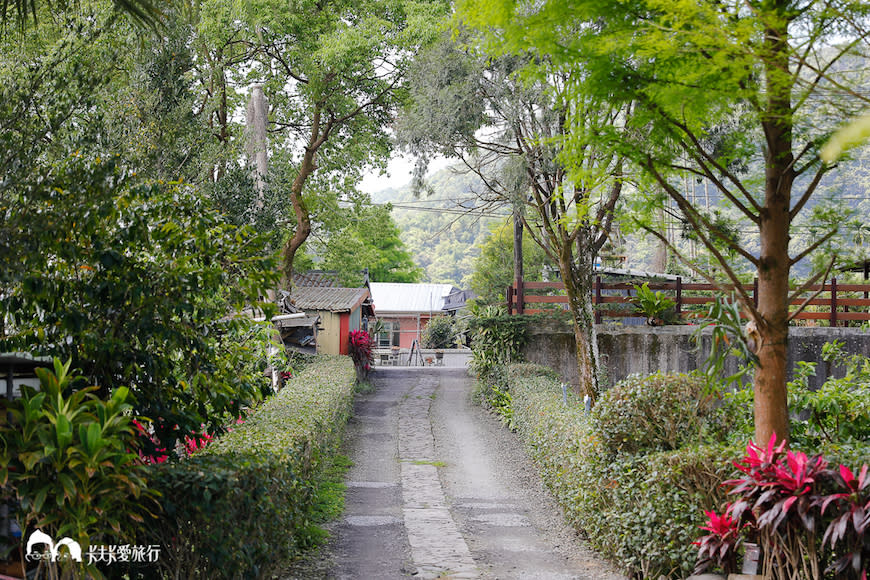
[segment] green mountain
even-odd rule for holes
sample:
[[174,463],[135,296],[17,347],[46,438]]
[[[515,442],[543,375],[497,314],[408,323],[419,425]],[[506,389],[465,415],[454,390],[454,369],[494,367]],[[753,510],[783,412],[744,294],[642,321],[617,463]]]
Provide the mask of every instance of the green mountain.
[[505,219],[509,212],[503,208],[489,206],[481,202],[477,193],[483,189],[475,176],[460,173],[448,168],[439,171],[426,180],[431,190],[416,198],[409,184],[400,188],[390,188],[372,194],[372,202],[380,204],[389,203],[393,205],[392,215],[400,230],[402,241],[414,257],[415,261],[424,271],[423,281],[435,283],[450,283],[462,288],[468,288],[468,281],[474,266],[474,260],[479,254],[479,246],[487,236],[489,223]]

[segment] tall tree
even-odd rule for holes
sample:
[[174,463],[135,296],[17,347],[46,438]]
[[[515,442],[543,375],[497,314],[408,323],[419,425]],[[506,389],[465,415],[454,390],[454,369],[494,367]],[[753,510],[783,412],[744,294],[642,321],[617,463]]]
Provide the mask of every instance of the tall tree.
[[[505,288],[513,282],[515,266],[513,227],[513,217],[508,221],[492,223],[489,229],[489,235],[480,247],[480,254],[475,261],[475,267],[470,280],[471,288],[485,304],[503,303]],[[524,276],[526,281],[540,281],[545,267],[553,264],[541,248],[530,239],[524,237],[522,255]]]
[[282,267],[285,286],[291,283],[294,258],[313,229],[307,198],[312,176],[319,173],[321,182],[357,182],[365,168],[384,163],[391,147],[387,130],[402,95],[405,71],[417,48],[427,41],[446,6],[444,2],[424,0],[304,1],[294,3],[291,9],[276,0],[237,3],[209,0],[202,5],[204,25],[217,36],[241,38],[248,47],[249,58],[242,64],[251,80],[262,82],[271,106],[270,124],[274,165],[283,162],[293,169],[287,193],[295,214],[295,228],[284,246]]
[[[21,30],[30,25],[38,24],[40,18],[45,18],[47,11],[58,13],[62,14],[87,2],[61,0],[56,2],[32,0],[6,0],[0,4],[0,34],[6,31],[6,26],[13,20]],[[128,16],[141,25],[153,28],[162,24],[172,3],[168,0],[113,0],[113,6],[118,12]]]
[[[797,292],[823,279],[830,264],[814,274],[796,291],[788,285],[791,268],[835,236],[836,225],[820,232],[805,248],[790,248],[792,226],[832,167],[819,161],[818,148],[836,125],[870,103],[866,88],[869,4],[858,1],[771,0],[678,2],[647,0],[634,2],[549,0],[534,4],[509,0],[496,3],[467,0],[460,5],[459,12],[476,25],[499,30],[503,40],[519,51],[531,46],[567,67],[583,66],[584,73],[571,87],[572,94],[602,98],[615,103],[631,103],[637,110],[629,121],[630,131],[611,136],[610,145],[629,156],[677,205],[688,224],[717,260],[716,270],[696,270],[698,274],[724,288],[740,283],[732,261],[716,247],[722,243],[757,270],[758,299],[738,288],[737,295],[748,317],[759,365],[754,381],[755,436],[758,441],[789,437],[786,387],[788,327],[795,314],[788,309]],[[709,180],[758,232],[761,247],[755,254],[717,230],[710,215],[691,202],[671,180],[677,170]],[[757,159],[764,172],[759,184],[739,172],[738,165]],[[806,115],[810,107],[823,114]]]
[[343,284],[356,287],[363,283],[363,268],[367,268],[371,282],[418,282],[421,276],[421,269],[415,265],[412,256],[404,247],[399,235],[399,230],[390,215],[390,206],[357,205],[349,210],[343,208],[340,227],[325,239],[320,250],[323,259],[322,268],[337,271]]
[[[574,99],[565,91],[575,71],[553,68],[530,53],[490,57],[473,50],[466,50],[446,38],[418,60],[411,86],[412,102],[400,124],[400,136],[423,161],[434,154],[457,158],[484,183],[480,194],[485,201],[512,205],[532,238],[559,268],[573,318],[580,391],[594,399],[598,389],[597,355],[592,298],[593,262],[607,239],[623,184],[620,153],[594,148],[595,136],[602,127],[623,123],[624,110],[594,98]],[[563,155],[564,139],[570,135],[576,142],[584,142],[583,154],[568,158]]]
[[[161,114],[177,121],[189,119],[187,82],[175,82],[188,70],[184,53],[176,53],[179,68],[170,70],[172,41],[166,51],[147,40],[141,53],[131,48],[123,25],[107,26],[113,15],[106,9],[82,17],[47,22],[25,32],[22,39],[0,38],[0,214],[0,351],[24,351],[70,359],[106,397],[117,387],[128,387],[136,398],[135,413],[153,419],[159,439],[171,449],[176,439],[202,428],[217,429],[261,396],[263,361],[249,351],[255,324],[246,318],[229,320],[227,314],[257,300],[259,288],[276,284],[275,261],[263,247],[264,240],[250,229],[229,226],[203,193],[191,184],[164,183],[186,173],[176,162],[192,152],[187,136],[200,134],[195,123],[160,124]],[[141,141],[126,143],[121,134],[135,126]],[[142,82],[141,91],[129,89],[131,78]],[[104,110],[118,96],[116,110]]]

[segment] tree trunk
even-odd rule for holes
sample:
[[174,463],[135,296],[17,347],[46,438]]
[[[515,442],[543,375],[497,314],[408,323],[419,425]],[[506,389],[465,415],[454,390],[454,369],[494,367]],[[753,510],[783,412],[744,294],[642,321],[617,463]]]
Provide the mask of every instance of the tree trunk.
[[302,195],[305,182],[310,175],[316,170],[315,151],[309,147],[306,151],[296,177],[291,187],[291,201],[296,218],[296,228],[292,236],[285,244],[283,251],[282,267],[283,285],[288,292],[292,287],[293,262],[297,251],[307,239],[311,232],[311,222],[310,215]]
[[[790,262],[789,251],[790,210],[791,192],[794,179],[793,162],[791,88],[787,47],[787,20],[780,29],[771,28],[766,31],[765,46],[769,58],[765,61],[767,102],[762,119],[766,145],[765,202],[759,224],[760,238],[758,310],[761,320],[756,321],[758,335],[756,351],[759,358],[759,368],[755,375],[754,392],[754,418],[756,443],[764,446],[774,433],[778,440],[789,440],[789,424],[786,381],[787,377],[788,306]],[[783,22],[778,17],[772,21]]]
[[292,289],[293,262],[296,253],[311,233],[311,222],[310,215],[302,195],[305,183],[310,176],[317,170],[316,155],[320,147],[327,141],[334,122],[331,120],[321,126],[321,110],[318,105],[314,111],[310,136],[297,174],[291,186],[291,201],[296,219],[296,228],[292,237],[286,242],[283,250],[282,265],[283,286],[288,291]]
[[257,191],[256,207],[261,210],[264,205],[265,185],[268,168],[267,132],[268,126],[268,108],[264,93],[262,84],[254,84],[251,88],[251,92],[246,113],[246,152],[248,163],[253,169],[253,177]]
[[579,252],[578,259],[575,263],[571,244],[562,244],[559,263],[574,324],[578,378],[577,390],[579,395],[588,395],[594,404],[598,393],[598,372],[597,365],[598,353],[594,323],[594,315],[592,303],[592,254],[588,251]]
[[[652,271],[656,273],[665,273],[667,270],[668,254],[668,248],[666,243],[663,240],[655,239],[655,249],[652,261]],[[660,222],[662,225],[662,233],[666,238],[668,235],[668,228],[664,211],[659,209]]]
[[291,187],[291,200],[296,218],[296,228],[293,234],[284,246],[282,260],[282,267],[283,286],[288,291],[292,289],[293,262],[297,251],[307,239],[311,232],[311,222],[310,215],[302,195],[302,190],[306,179],[315,169],[312,153],[310,162],[306,161],[310,157],[306,154],[303,163]]

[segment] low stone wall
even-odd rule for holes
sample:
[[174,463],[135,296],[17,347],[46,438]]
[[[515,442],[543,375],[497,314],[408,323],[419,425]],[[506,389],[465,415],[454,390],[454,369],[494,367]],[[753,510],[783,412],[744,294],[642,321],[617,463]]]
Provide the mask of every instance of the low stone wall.
[[[702,364],[710,350],[711,337],[709,331],[704,334],[700,351],[696,348],[691,336],[697,328],[692,326],[638,327],[617,327],[601,325],[597,329],[603,386],[610,386],[633,373],[648,374],[661,370],[668,372],[688,372],[696,369]],[[798,361],[817,362],[817,374],[812,384],[819,387],[829,375],[842,376],[842,369],[830,369],[821,359],[822,346],[827,342],[838,340],[845,342],[845,351],[870,357],[870,332],[862,329],[791,327],[789,343],[789,368],[793,369]],[[573,332],[567,327],[547,323],[530,330],[530,339],[524,350],[526,360],[554,368],[568,383],[577,384],[576,363]],[[727,375],[738,371],[737,360],[730,356],[724,368]]]

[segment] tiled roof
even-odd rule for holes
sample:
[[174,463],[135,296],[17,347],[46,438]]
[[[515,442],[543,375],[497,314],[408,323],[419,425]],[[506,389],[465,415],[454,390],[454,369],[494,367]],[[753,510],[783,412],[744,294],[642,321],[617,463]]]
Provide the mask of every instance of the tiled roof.
[[337,312],[351,311],[361,305],[371,295],[366,288],[307,287],[302,286],[294,288],[290,296],[290,300],[298,310],[313,310]]
[[339,287],[339,281],[337,272],[332,271],[314,270],[304,272],[293,272],[293,287],[296,288],[304,286],[309,287]]
[[372,282],[370,285],[375,307],[378,312],[403,313],[414,313],[441,312],[444,305],[446,296],[457,290],[450,284],[432,284],[424,283],[420,284],[404,283],[380,283]]

